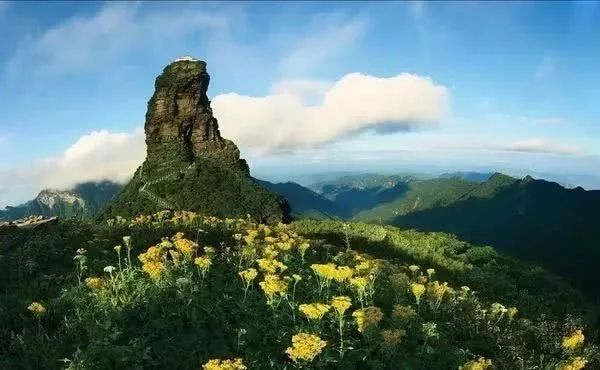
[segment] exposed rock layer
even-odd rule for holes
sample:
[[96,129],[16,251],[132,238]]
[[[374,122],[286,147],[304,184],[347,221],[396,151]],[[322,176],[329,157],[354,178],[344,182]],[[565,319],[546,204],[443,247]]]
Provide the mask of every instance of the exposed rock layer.
[[191,163],[196,158],[200,157],[217,159],[225,166],[237,167],[248,173],[248,168],[246,162],[240,158],[240,152],[234,143],[221,137],[217,121],[214,117],[207,94],[210,77],[206,71],[206,62],[194,60],[179,60],[168,65],[156,80],[154,93],[148,104],[145,126],[147,150],[147,163],[150,167],[155,162],[162,163],[165,159],[165,153],[177,148],[181,160]]

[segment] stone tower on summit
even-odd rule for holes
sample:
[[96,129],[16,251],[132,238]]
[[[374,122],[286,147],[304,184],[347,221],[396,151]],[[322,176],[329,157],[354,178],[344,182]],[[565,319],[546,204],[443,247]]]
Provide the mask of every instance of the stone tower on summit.
[[240,156],[240,151],[233,142],[222,137],[220,133],[217,120],[213,115],[207,93],[210,79],[205,62],[191,57],[182,57],[166,66],[155,82],[155,91],[148,103],[144,128],[146,137],[147,153],[145,161],[138,169],[130,182],[112,204],[107,207],[102,217],[129,216],[166,209],[177,210],[190,210],[211,215],[244,217],[249,214],[257,220],[265,222],[288,221],[290,208],[282,198],[266,190],[250,176],[248,164]]

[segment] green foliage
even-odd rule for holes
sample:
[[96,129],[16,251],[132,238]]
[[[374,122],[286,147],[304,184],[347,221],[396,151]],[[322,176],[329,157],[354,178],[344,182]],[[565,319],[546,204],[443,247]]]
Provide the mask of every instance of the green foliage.
[[291,216],[295,219],[338,219],[341,212],[340,208],[332,201],[298,184],[292,182],[280,183],[273,183],[259,180],[259,183],[267,189],[285,198],[288,202],[292,212]]
[[[425,234],[372,225],[308,221],[287,225],[261,226],[243,219],[220,219],[182,212],[162,212],[152,216],[141,216],[132,221],[120,217],[98,225],[70,221],[42,230],[3,229],[5,241],[10,240],[10,250],[3,248],[0,271],[16,269],[21,255],[30,255],[41,267],[33,274],[4,277],[0,294],[0,368],[89,369],[118,369],[157,368],[197,369],[210,359],[241,358],[249,369],[304,367],[322,369],[456,369],[484,356],[497,369],[553,369],[581,356],[591,368],[598,366],[597,349],[589,340],[578,315],[527,305],[538,300],[556,306],[550,290],[563,288],[541,271],[525,276],[526,267],[485,248],[476,248],[443,234]],[[299,305],[315,303],[331,304],[333,296],[347,296],[353,305],[339,316],[329,307],[321,319],[308,320]],[[305,347],[292,348],[292,338],[301,333],[311,333],[327,343],[321,350]],[[263,284],[270,275],[288,286],[273,285],[274,295],[269,299]],[[34,286],[49,273],[60,276],[48,290]],[[312,361],[294,363],[288,354],[315,355]],[[259,274],[245,283],[238,272],[255,268]],[[306,239],[301,235],[328,239],[328,243]],[[31,301],[40,302],[45,311],[36,310]],[[503,289],[521,291],[518,298]],[[524,303],[523,307],[512,308],[513,302]],[[83,272],[81,284],[76,272]],[[540,282],[550,285],[541,290]],[[470,282],[470,290],[461,285]]]
[[500,300],[508,304],[518,306],[523,313],[534,315],[554,313],[560,315],[582,308],[583,302],[581,295],[562,280],[538,267],[519,262],[488,247],[473,246],[445,233],[427,233],[410,230],[403,230],[390,226],[381,226],[363,223],[345,223],[338,221],[321,221],[301,220],[294,223],[295,229],[301,234],[311,238],[324,239],[331,243],[342,244],[347,235],[353,248],[381,258],[390,259],[398,258],[409,263],[435,268],[439,275],[462,285],[468,285],[477,291],[483,298]]
[[[245,217],[249,214],[253,219],[263,222],[289,221],[289,207],[283,198],[270,192],[242,171],[225,167],[217,161],[208,159],[196,158],[192,167],[186,162],[181,162],[179,169],[175,166],[156,169],[140,168],[116,200],[106,207],[99,218],[105,220],[115,216],[130,217],[140,214],[156,212],[165,208],[140,192],[144,184],[151,183],[147,189],[173,207],[173,210],[188,209],[205,214],[210,214],[222,217]],[[166,181],[156,180],[170,176]]]

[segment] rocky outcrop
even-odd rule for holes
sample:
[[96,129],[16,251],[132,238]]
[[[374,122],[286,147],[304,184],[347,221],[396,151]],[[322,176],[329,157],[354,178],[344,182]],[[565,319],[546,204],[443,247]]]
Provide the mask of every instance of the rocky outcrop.
[[233,142],[222,137],[216,119],[213,114],[207,94],[210,79],[205,62],[189,57],[179,59],[168,65],[156,79],[154,92],[149,101],[144,128],[146,136],[147,154],[145,161],[117,199],[106,209],[101,218],[105,219],[117,216],[132,216],[142,213],[150,213],[165,209],[184,209],[217,216],[251,217],[262,222],[288,221],[289,217],[289,207],[283,198],[266,190],[250,176],[248,165],[240,156],[240,151]]
[[217,121],[214,117],[207,94],[210,78],[206,70],[206,63],[192,58],[182,58],[168,65],[156,79],[154,93],[149,102],[146,116],[145,127],[147,150],[147,159],[144,165],[151,170],[165,163],[165,159],[178,160],[191,164],[197,158],[203,157],[217,160],[223,165],[249,172],[246,162],[240,158],[240,152],[236,145],[229,140],[222,138],[219,130]]

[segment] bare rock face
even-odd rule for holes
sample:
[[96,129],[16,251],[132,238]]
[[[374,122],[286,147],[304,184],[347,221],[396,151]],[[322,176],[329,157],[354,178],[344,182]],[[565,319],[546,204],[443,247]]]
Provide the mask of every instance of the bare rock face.
[[210,77],[206,71],[206,63],[192,58],[184,58],[169,64],[157,78],[155,84],[155,91],[148,104],[145,126],[147,149],[147,164],[151,166],[167,160],[174,160],[173,153],[165,154],[176,151],[180,160],[191,163],[198,157],[217,159],[224,165],[236,167],[248,172],[247,164],[240,156],[239,150],[234,143],[221,137],[217,121],[213,116],[207,93]]

